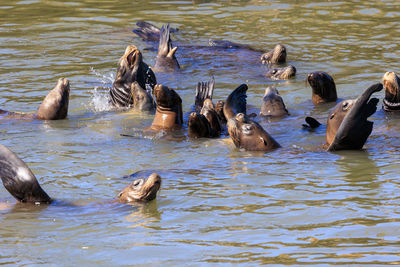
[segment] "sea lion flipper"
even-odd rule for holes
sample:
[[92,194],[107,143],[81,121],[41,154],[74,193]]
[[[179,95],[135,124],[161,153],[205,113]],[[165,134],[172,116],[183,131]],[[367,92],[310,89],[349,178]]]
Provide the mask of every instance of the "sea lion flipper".
[[315,119],[315,118],[307,116],[305,119],[305,122],[308,124],[302,124],[303,128],[307,128],[314,129],[320,126],[322,124]]
[[211,99],[212,99],[214,88],[215,81],[213,75],[210,80],[211,81],[205,82],[198,82],[197,87],[196,85],[195,105],[195,110],[196,110],[200,111],[203,106],[204,101],[208,98]]
[[223,111],[226,118],[228,120],[234,117],[236,114],[241,113],[246,114],[247,100],[247,94],[248,87],[246,84],[242,84],[233,91],[228,97],[224,105]]
[[162,25],[160,32],[160,38],[159,42],[158,55],[167,56],[170,51],[172,48],[171,40],[170,38],[170,34],[169,23],[167,24]]
[[4,187],[8,190],[10,194],[18,200],[22,202],[33,202],[50,203],[51,199],[41,187],[35,176],[26,164],[13,152],[3,145],[0,144],[0,177],[2,180]]
[[374,99],[369,99],[373,93],[377,92],[383,89],[382,84],[378,83],[366,89],[359,98],[357,98],[350,111],[345,116],[337,131],[334,139],[327,149],[329,151],[349,149],[361,149],[372,131],[373,127],[373,122],[368,121],[368,115],[371,116],[376,110],[376,106],[378,102]]

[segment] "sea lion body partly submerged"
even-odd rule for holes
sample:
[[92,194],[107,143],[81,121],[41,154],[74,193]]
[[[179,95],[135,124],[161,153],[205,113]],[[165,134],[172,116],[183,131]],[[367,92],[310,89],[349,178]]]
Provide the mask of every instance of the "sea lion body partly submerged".
[[120,58],[117,72],[115,80],[112,87],[109,92],[110,96],[110,101],[113,106],[119,108],[126,107],[130,107],[133,103],[132,87],[132,83],[136,81],[143,89],[147,89],[147,85],[148,86],[153,89],[156,83],[157,83],[156,78],[151,68],[147,64],[143,62],[142,55],[138,48],[132,45],[128,45],[126,49],[123,56]]
[[67,118],[68,112],[70,85],[68,79],[64,78],[60,78],[57,83],[57,84],[46,96],[35,113],[29,114],[30,113],[9,112],[11,111],[0,110],[0,114],[2,114],[8,118],[34,119],[43,120],[59,120]]
[[386,111],[400,111],[400,78],[393,72],[386,72],[383,77],[382,80],[382,84],[383,82],[385,92],[385,96],[383,100],[383,109]]
[[248,119],[246,115],[242,113],[238,113],[235,117],[228,120],[227,124],[228,132],[231,137],[233,142],[237,148],[244,149],[248,151],[270,151],[281,146],[273,139],[271,135],[264,130],[263,127],[256,122]]
[[279,68],[274,68],[268,69],[266,73],[264,75],[272,80],[287,80],[292,78],[295,77],[296,73],[296,69],[294,66],[290,65],[285,67]]
[[154,93],[156,100],[157,108],[156,106],[156,111],[150,130],[173,130],[181,128],[183,123],[182,104],[182,100],[176,91],[166,86],[158,84],[154,88]]
[[[0,177],[2,180],[4,186],[10,194],[20,202],[24,203],[49,204],[53,202],[53,200],[42,188],[34,175],[27,165],[13,152],[3,145],[0,144]],[[155,199],[161,184],[161,178],[158,174],[154,173],[149,176],[150,177],[137,179],[135,180],[118,194],[117,201],[123,203],[127,203],[139,201],[149,201]]]
[[157,72],[173,72],[179,70],[180,66],[176,58],[175,54],[177,50],[177,47],[172,47],[172,44],[170,36],[170,27],[168,23],[167,25],[163,25],[161,29],[160,36],[158,51],[155,63],[153,69]]
[[375,113],[377,104],[380,101],[376,98],[370,98],[372,94],[379,91],[384,87],[379,83],[371,86],[365,90],[361,96],[354,100],[345,100],[337,104],[329,115],[327,125],[326,139],[328,146],[328,151],[358,149],[362,148],[373,129],[373,122],[368,121],[368,117]]
[[197,83],[194,110],[194,112],[191,112],[188,122],[188,136],[192,138],[201,138],[203,137],[208,138],[219,137],[222,129],[221,123],[220,123],[217,112],[212,102],[212,97],[214,89],[214,78],[207,82],[201,82]]
[[284,103],[282,98],[279,94],[278,90],[274,87],[267,87],[262,101],[260,115],[266,117],[281,117],[285,116],[289,114]]
[[307,75],[307,81],[312,89],[312,100],[314,104],[317,104],[331,102],[335,102],[337,99],[337,95],[335,83],[332,77],[328,74],[324,72],[314,72]]

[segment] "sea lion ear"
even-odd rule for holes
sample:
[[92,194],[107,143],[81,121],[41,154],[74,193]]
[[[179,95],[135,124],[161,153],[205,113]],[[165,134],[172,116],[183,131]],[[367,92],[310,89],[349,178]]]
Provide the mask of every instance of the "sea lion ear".
[[172,58],[173,58],[178,48],[179,47],[175,47],[169,51],[167,55],[167,57]]

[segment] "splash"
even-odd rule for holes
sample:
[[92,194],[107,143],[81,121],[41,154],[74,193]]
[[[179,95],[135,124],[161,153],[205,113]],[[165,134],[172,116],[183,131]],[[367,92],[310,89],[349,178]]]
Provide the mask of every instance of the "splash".
[[107,88],[98,87],[95,87],[92,91],[92,95],[89,102],[89,105],[88,105],[91,110],[95,112],[99,112],[108,111],[113,109],[113,107],[110,103],[110,99],[109,95],[108,90],[104,90]]
[[96,76],[100,78],[99,82],[105,86],[103,87],[97,86],[91,91],[92,95],[90,98],[89,105],[88,103],[88,108],[94,112],[98,112],[109,111],[113,109],[113,107],[110,103],[110,99],[108,90],[110,90],[106,87],[111,87],[114,80],[115,79],[114,74],[110,73],[108,75],[106,74],[101,73],[97,71],[92,67],[90,67],[90,71]]

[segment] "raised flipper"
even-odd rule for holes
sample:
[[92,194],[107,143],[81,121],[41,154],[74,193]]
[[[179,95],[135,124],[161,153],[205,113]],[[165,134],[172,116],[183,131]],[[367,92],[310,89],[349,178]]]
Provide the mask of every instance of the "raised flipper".
[[0,144],[0,176],[2,180],[4,186],[9,192],[13,196],[20,202],[43,203],[50,203],[52,200],[42,188],[34,175],[26,164],[14,153],[5,146]]
[[210,81],[206,82],[198,82],[197,87],[196,85],[195,105],[195,109],[196,111],[200,111],[203,106],[204,101],[208,98],[212,100],[213,93],[214,89],[215,81],[213,76]]
[[162,26],[160,34],[160,38],[157,56],[156,61],[154,66],[154,70],[160,72],[165,72],[179,70],[180,66],[176,58],[175,54],[177,50],[177,47],[172,47],[172,42],[170,36],[170,28],[169,24],[167,24]]
[[[146,41],[152,41],[156,42],[160,40],[160,28],[148,22],[142,21],[138,21],[136,24],[139,28],[132,30],[133,34],[134,33]],[[171,26],[170,31],[171,32],[175,32],[179,30],[176,28],[172,28]]]
[[356,99],[354,104],[345,116],[338,129],[334,139],[327,149],[329,151],[357,149],[361,149],[372,131],[373,127],[373,122],[367,120],[369,116],[375,113],[377,104],[379,100],[375,98],[370,99],[371,95],[376,92],[381,91],[383,88],[382,84],[378,83],[371,86],[367,89],[364,92],[360,97]]
[[225,102],[223,109],[224,115],[226,119],[227,120],[228,120],[236,116],[236,114],[241,113],[246,114],[247,99],[247,95],[246,93],[248,89],[248,87],[246,84],[242,84],[237,88],[230,94]]
[[302,124],[303,128],[306,129],[314,129],[320,126],[322,124],[319,122],[314,118],[310,117],[306,117],[305,120],[305,122],[308,124]]

